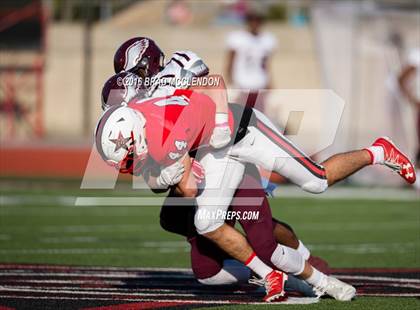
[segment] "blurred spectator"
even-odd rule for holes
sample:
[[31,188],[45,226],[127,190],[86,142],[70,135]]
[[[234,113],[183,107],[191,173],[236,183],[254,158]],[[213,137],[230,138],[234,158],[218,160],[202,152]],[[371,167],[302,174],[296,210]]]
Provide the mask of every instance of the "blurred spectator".
[[[416,162],[417,174],[420,174],[420,48],[413,48],[408,52],[407,63],[403,67],[400,74],[399,79],[399,84],[401,91],[406,98],[410,104],[414,105],[417,112],[417,128],[418,144],[417,149]],[[417,189],[420,189],[420,180],[418,179],[415,185]]]
[[233,32],[227,36],[226,43],[228,49],[226,77],[228,82],[235,88],[241,89],[242,93],[238,102],[253,106],[260,110],[264,111],[264,100],[260,96],[257,103],[255,102],[259,90],[271,88],[271,83],[269,71],[269,59],[275,48],[276,44],[276,38],[270,33],[261,30],[264,20],[263,15],[253,12],[249,12],[246,17],[246,29]]
[[220,2],[221,6],[221,14],[217,17],[216,22],[218,24],[238,24],[242,23],[246,15],[248,8],[248,4],[246,0],[223,0]]
[[192,19],[192,14],[189,5],[183,0],[172,0],[168,5],[166,9],[166,14],[167,18],[166,18],[169,22],[170,24],[177,25],[184,25],[190,23]]

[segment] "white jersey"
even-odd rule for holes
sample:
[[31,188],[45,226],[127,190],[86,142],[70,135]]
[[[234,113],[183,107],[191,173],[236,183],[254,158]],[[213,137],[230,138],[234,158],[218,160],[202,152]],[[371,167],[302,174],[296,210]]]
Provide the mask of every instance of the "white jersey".
[[171,95],[178,88],[188,88],[193,77],[200,77],[208,74],[209,70],[203,60],[194,53],[190,51],[176,51],[172,56],[163,69],[157,74],[153,78],[155,82],[153,86],[150,89],[149,93],[150,97],[161,97]]
[[264,32],[257,35],[254,35],[247,31],[243,30],[230,33],[227,37],[226,42],[227,48],[235,52],[235,56],[232,71],[232,79],[235,87],[249,89],[261,89],[267,87],[269,79],[266,69],[263,67],[264,59],[270,55],[274,50],[276,46],[276,40],[274,36],[269,33]]
[[407,57],[407,64],[416,68],[416,71],[414,79],[412,79],[412,81],[409,86],[413,91],[417,99],[420,99],[420,49],[418,48],[413,48],[409,50]]

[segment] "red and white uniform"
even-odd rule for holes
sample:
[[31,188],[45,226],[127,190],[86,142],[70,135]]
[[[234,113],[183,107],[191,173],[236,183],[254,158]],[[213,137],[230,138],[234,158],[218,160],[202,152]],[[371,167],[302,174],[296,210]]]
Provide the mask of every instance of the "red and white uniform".
[[[242,139],[231,146],[221,149],[205,149],[201,154],[198,150],[196,157],[205,170],[205,182],[198,184],[202,192],[196,199],[198,207],[195,224],[198,232],[202,234],[213,231],[224,223],[224,217],[206,219],[206,214],[214,214],[217,210],[226,211],[231,203],[234,194],[243,177],[246,163],[254,164],[270,171],[274,171],[286,177],[306,191],[317,193],[323,192],[328,187],[324,168],[316,164],[286,138],[274,126],[266,116],[254,109],[250,122],[244,129],[246,133]],[[172,96],[130,101],[128,106],[141,112],[146,119],[145,135],[147,142],[149,155],[159,166],[168,166],[179,160],[188,152],[208,145],[214,126],[215,105],[209,97],[189,90],[176,90]],[[233,133],[233,112],[230,110],[230,125]]]
[[[196,229],[201,234],[213,231],[224,223],[224,218],[202,219],[200,211],[209,214],[219,210],[226,211],[231,203],[234,194],[243,177],[246,163],[254,164],[270,171],[274,171],[286,177],[306,191],[317,193],[324,191],[328,187],[323,167],[316,164],[286,138],[276,128],[269,119],[257,110],[253,110],[252,118],[249,124],[242,128],[246,133],[242,139],[233,145],[220,149],[204,148],[203,152],[199,151],[194,158],[203,166],[205,173],[205,182],[200,183],[201,193],[196,199],[198,207],[195,220]],[[145,132],[148,148],[148,154],[159,166],[168,166],[179,160],[189,152],[208,145],[214,128],[215,104],[209,97],[189,90],[175,89],[171,85],[154,89],[152,98],[144,100],[132,100],[128,106],[141,112],[146,119]],[[181,65],[176,61],[171,61],[160,74],[179,77],[182,68],[186,68],[193,58],[191,54],[185,51],[187,58],[182,52],[180,57]],[[229,110],[229,125],[233,133],[233,112]],[[237,127],[243,115],[236,115]]]
[[[148,154],[155,162],[162,166],[167,166],[172,164],[177,161],[190,151],[195,150],[201,146],[207,146],[214,128],[214,124],[215,104],[209,97],[189,90],[176,90],[172,96],[160,97],[143,100],[134,100],[129,103],[128,106],[142,113],[146,119],[145,132],[146,138],[148,142]],[[231,128],[233,131],[233,119],[230,115],[230,122]]]

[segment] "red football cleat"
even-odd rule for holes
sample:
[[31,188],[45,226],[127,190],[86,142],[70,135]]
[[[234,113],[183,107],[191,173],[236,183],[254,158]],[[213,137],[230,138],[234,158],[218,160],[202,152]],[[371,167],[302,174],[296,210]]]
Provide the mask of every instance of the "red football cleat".
[[284,284],[287,279],[287,275],[285,273],[275,270],[274,270],[268,274],[265,279],[264,278],[265,282],[266,296],[262,299],[266,302],[279,301],[283,301],[286,299],[284,289]]
[[408,183],[413,184],[416,180],[416,175],[413,164],[410,161],[406,155],[402,153],[388,137],[379,137],[373,144],[373,146],[381,146],[384,150],[384,165],[399,173],[402,178]]

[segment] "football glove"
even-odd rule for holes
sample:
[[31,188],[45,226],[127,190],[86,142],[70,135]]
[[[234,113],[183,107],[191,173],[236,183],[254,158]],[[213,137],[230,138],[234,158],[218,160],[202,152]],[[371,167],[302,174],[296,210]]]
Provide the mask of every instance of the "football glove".
[[175,163],[163,169],[158,177],[157,176],[156,183],[159,189],[166,189],[180,182],[183,176],[185,169],[183,164],[179,162],[175,162]]

